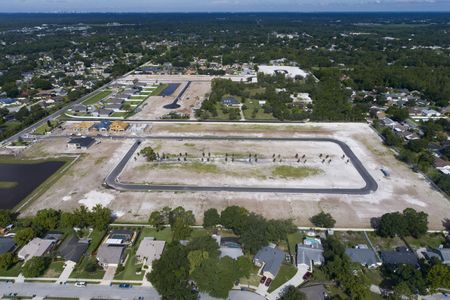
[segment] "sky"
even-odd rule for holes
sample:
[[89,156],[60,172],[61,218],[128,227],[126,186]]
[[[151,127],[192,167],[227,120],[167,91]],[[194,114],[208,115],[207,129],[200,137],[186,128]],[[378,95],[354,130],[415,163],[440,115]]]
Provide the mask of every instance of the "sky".
[[325,12],[344,11],[348,12],[355,11],[413,11],[417,12],[426,11],[450,11],[450,0],[0,0],[0,12]]

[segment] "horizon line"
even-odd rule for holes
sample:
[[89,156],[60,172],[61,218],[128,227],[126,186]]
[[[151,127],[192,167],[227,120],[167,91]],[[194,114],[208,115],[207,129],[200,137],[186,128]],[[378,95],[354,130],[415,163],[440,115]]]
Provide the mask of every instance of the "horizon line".
[[359,10],[317,11],[244,11],[161,11],[155,12],[147,11],[149,12],[129,11],[39,11],[35,12],[31,11],[22,11],[4,12],[0,11],[0,14],[323,14],[336,13],[340,14],[351,13],[411,13],[419,14],[428,13],[434,13],[445,14],[450,13],[450,9],[445,11],[439,10],[395,10],[391,11],[385,10]]

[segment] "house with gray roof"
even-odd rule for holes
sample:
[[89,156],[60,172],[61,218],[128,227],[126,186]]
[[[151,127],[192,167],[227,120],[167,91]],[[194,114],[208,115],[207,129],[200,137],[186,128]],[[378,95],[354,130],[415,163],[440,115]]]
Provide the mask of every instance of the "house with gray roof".
[[61,244],[58,250],[58,256],[61,256],[66,261],[70,261],[76,263],[80,262],[81,258],[85,253],[89,246],[89,240],[79,240],[76,236],[72,235],[64,240]]
[[12,251],[15,247],[16,244],[15,243],[13,238],[11,237],[0,237],[0,254],[3,254]]
[[96,256],[97,260],[101,266],[105,269],[109,267],[110,266],[114,266],[116,267],[123,263],[123,256],[125,248],[123,245],[106,244],[102,244],[99,248]]
[[22,248],[18,253],[18,255],[19,259],[27,261],[33,257],[39,257],[44,255],[50,251],[55,244],[55,240],[50,240],[38,238],[35,238],[32,240],[23,247]]
[[254,257],[253,261],[255,265],[261,268],[262,275],[272,279],[276,277],[283,262],[286,256],[286,253],[276,248],[266,246],[259,250]]
[[361,264],[363,266],[370,268],[375,268],[382,264],[378,262],[375,254],[373,250],[366,248],[361,248],[357,247],[359,248],[347,248],[345,251],[346,255],[349,256],[349,257],[352,262]]
[[156,240],[152,237],[144,237],[139,246],[136,253],[136,259],[140,262],[148,266],[152,265],[153,261],[159,260],[163,252],[165,245],[165,241]]
[[306,265],[311,272],[313,270],[313,266],[319,266],[323,264],[325,260],[323,256],[323,249],[320,243],[314,244],[306,244],[299,243],[297,246],[297,255],[296,259],[298,268],[302,265]]
[[436,258],[442,262],[442,263],[447,265],[450,266],[450,248],[439,248],[437,249],[427,249],[427,251],[423,253],[426,258],[430,260],[434,258]]
[[405,247],[399,247],[393,251],[381,251],[380,254],[383,263],[386,264],[398,265],[399,264],[407,264],[414,265],[414,266],[418,265],[418,260],[415,254],[410,251]]

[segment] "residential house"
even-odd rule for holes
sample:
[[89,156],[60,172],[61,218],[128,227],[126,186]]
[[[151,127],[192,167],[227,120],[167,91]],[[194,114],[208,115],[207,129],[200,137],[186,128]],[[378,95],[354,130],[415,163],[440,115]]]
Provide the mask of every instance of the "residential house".
[[82,104],[77,104],[72,107],[72,111],[76,113],[87,113],[88,109],[87,106],[86,106]]
[[110,131],[117,132],[122,132],[126,131],[129,127],[129,123],[128,123],[121,121],[113,121],[110,126]]
[[272,279],[276,277],[283,262],[286,256],[284,252],[274,247],[266,246],[259,250],[254,257],[253,261],[255,265],[261,268],[261,274],[266,277]]
[[230,107],[238,107],[240,106],[240,102],[236,99],[233,97],[229,97],[222,99],[221,102],[224,105]]
[[88,249],[89,245],[89,240],[82,240],[78,239],[74,234],[64,240],[61,244],[58,250],[58,255],[66,261],[70,261],[74,263],[79,263],[82,257]]
[[392,251],[381,251],[380,254],[383,264],[391,264],[395,265],[402,264],[407,264],[414,265],[414,266],[418,264],[418,260],[415,254],[410,251],[407,247],[399,247]]
[[59,231],[48,231],[44,237],[44,239],[53,240],[55,240],[55,242],[59,242],[64,237],[64,233],[63,233]]
[[422,116],[429,117],[440,117],[441,115],[441,113],[435,110],[431,109],[423,109],[422,112]]
[[104,120],[98,123],[95,123],[90,129],[90,131],[97,132],[107,132],[111,123],[112,122],[108,120]]
[[79,138],[71,138],[67,144],[67,148],[75,150],[76,149],[86,150],[88,149],[95,143],[95,139],[91,137],[81,137]]
[[90,128],[94,125],[94,122],[87,121],[83,121],[83,122],[76,123],[73,127],[73,130],[77,132],[87,131]]
[[450,175],[450,163],[447,161],[443,160],[443,159],[438,157],[434,157],[434,164],[435,168],[439,170],[442,173],[446,175]]
[[96,112],[93,113],[93,116],[97,117],[106,118],[111,116],[111,115],[115,112],[109,109],[106,109],[102,108],[100,109]]
[[114,112],[120,112],[121,110],[122,104],[108,103],[104,106],[104,109],[113,111]]
[[38,238],[34,238],[19,251],[18,254],[19,259],[27,261],[33,257],[39,257],[44,255],[50,251],[55,244],[55,240],[50,240]]
[[374,251],[370,249],[365,245],[358,245],[357,247],[353,248],[348,248],[344,251],[349,257],[352,262],[361,264],[362,265],[369,268],[375,268],[382,264],[381,263],[377,261],[377,259]]
[[423,253],[428,259],[432,259],[434,257],[441,261],[442,263],[448,265],[450,268],[450,248],[440,248],[436,249],[429,249],[425,252]]
[[151,266],[154,260],[158,260],[163,252],[165,245],[165,241],[156,240],[152,237],[144,237],[144,239],[142,240],[136,253],[136,259],[141,263],[148,266]]
[[319,266],[323,264],[325,260],[323,256],[323,249],[322,245],[318,243],[310,244],[299,243],[297,246],[297,254],[296,258],[297,264],[297,268],[303,265],[307,266],[310,271],[312,271],[314,266]]
[[125,246],[121,245],[109,244],[105,243],[99,246],[96,257],[100,265],[105,269],[111,266],[116,267],[123,263],[123,258],[124,260],[123,253],[124,255]]
[[15,248],[16,245],[13,238],[11,237],[0,237],[0,255],[11,251]]

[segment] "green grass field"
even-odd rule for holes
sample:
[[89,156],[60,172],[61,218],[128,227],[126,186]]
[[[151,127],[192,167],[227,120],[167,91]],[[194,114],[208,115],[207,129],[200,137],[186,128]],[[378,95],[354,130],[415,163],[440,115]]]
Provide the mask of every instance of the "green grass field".
[[48,132],[51,131],[52,127],[54,127],[53,128],[57,126],[59,122],[54,120],[52,121],[51,122],[51,127],[47,124],[49,123],[45,123],[39,127],[34,131],[34,134],[40,135],[44,135]]
[[164,90],[170,85],[166,84],[160,84],[157,88],[152,91],[150,95],[153,96],[159,96],[163,90]]
[[83,100],[83,104],[88,105],[92,105],[96,104],[96,103],[110,95],[113,92],[109,90],[103,90],[105,91],[101,91],[85,100],[84,102]]
[[272,114],[266,113],[265,113],[263,108],[259,105],[259,101],[257,100],[249,99],[245,101],[245,106],[247,106],[247,109],[243,110],[244,115],[247,120],[275,120],[275,119]]
[[56,261],[52,261],[42,277],[49,278],[58,278],[63,271],[65,262],[62,260],[54,260]]
[[288,178],[303,178],[319,174],[322,172],[321,170],[316,168],[302,167],[282,166],[278,166],[272,171],[272,175],[277,177]]
[[10,268],[6,270],[0,269],[0,276],[5,277],[17,277],[21,272],[23,263],[24,262],[20,261]]

